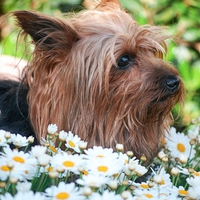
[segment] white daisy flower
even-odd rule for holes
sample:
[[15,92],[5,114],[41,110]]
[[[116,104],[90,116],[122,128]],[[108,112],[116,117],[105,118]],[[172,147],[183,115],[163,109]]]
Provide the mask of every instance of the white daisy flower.
[[85,198],[80,192],[77,186],[76,188],[74,183],[65,184],[64,182],[60,182],[58,186],[51,186],[51,187],[46,189],[45,192],[46,195],[52,200],[77,200],[84,200]]
[[184,189],[184,187],[183,186],[179,186],[178,191],[178,195],[180,195],[182,197],[186,197],[188,195],[188,191]]
[[49,124],[47,128],[47,132],[51,135],[55,134],[58,130],[58,128],[56,124]]
[[90,172],[88,173],[101,174],[105,176],[110,176],[118,174],[121,172],[122,172],[123,168],[124,165],[118,159],[108,158],[110,157],[103,158],[95,157],[97,158],[90,159],[86,164],[86,170],[87,170]]
[[46,200],[46,198],[43,194],[38,192],[36,193],[32,192],[34,191],[30,191],[28,192],[18,192],[14,197],[9,193],[4,194],[6,195],[0,195],[0,199],[3,200],[20,200],[24,199],[25,200],[25,199],[28,200],[26,199],[31,200]]
[[32,147],[30,152],[33,157],[37,158],[45,154],[46,154],[47,148],[47,147],[39,145],[34,146]]
[[[4,153],[1,153],[2,156],[1,157],[6,161],[4,162],[8,163],[12,162],[13,164],[13,168],[11,172],[14,173],[15,171],[18,175],[19,172],[19,177],[15,177],[18,178],[20,180],[22,180],[22,176],[21,178],[22,174],[24,178],[32,179],[31,178],[32,176],[35,172],[37,164],[37,160],[34,158],[29,155],[31,154],[25,153],[22,151],[18,151],[20,152],[13,150],[13,151],[8,147],[6,148],[4,148]],[[7,167],[3,168],[6,169],[6,168]]]
[[189,199],[193,199],[197,200],[200,199],[200,191],[199,193],[200,189],[200,186],[196,186],[198,187],[189,187],[188,192],[187,190],[188,194],[187,192],[187,197],[189,197]]
[[195,187],[200,186],[200,176],[196,176],[188,178],[186,180],[189,185],[194,188]]
[[160,199],[159,197],[158,190],[156,189],[140,190],[142,189],[135,189],[134,191],[134,195],[139,199],[145,200],[150,199],[155,199],[153,200]]
[[5,137],[6,131],[2,130],[0,130],[0,147],[4,146],[2,147],[8,146],[7,141]]
[[70,148],[74,150],[75,152],[79,153],[81,152],[79,146],[81,139],[81,138],[76,135],[73,135],[73,134],[70,130],[67,135],[65,146],[68,148]]
[[11,140],[13,144],[17,147],[23,147],[28,145],[28,139],[26,137],[19,134],[15,135],[17,134],[11,134]]
[[115,192],[110,192],[107,190],[106,189],[103,193],[103,194],[96,193],[92,193],[90,197],[91,200],[123,200],[123,198],[118,194],[113,193]]
[[166,144],[167,148],[170,152],[172,157],[177,158],[175,157],[180,158],[181,155],[184,154],[189,158],[195,157],[194,156],[196,152],[194,149],[194,147],[190,145],[190,140],[187,136],[182,133],[176,133],[176,130],[173,126],[170,130],[170,134],[166,139]]
[[110,178],[97,174],[87,174],[89,175],[84,175],[81,179],[77,179],[76,182],[80,185],[89,187],[94,188],[99,188],[103,185],[109,182],[110,180]]
[[56,171],[59,168],[63,168],[63,169],[71,171],[77,174],[79,174],[79,167],[83,166],[84,164],[84,162],[81,156],[77,154],[73,155],[70,155],[65,152],[61,153],[59,153],[53,156],[51,160],[51,165]]
[[66,141],[68,133],[63,130],[59,132],[59,140],[64,141]]
[[103,148],[100,146],[94,146],[94,147],[84,151],[86,154],[87,156],[85,157],[89,159],[104,158],[108,158],[108,157],[112,159],[116,159],[118,156],[118,154],[116,152],[114,153],[112,148]]

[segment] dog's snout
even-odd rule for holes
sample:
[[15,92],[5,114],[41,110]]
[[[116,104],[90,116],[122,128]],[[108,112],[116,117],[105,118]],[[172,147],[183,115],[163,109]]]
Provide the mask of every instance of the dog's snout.
[[171,76],[167,78],[166,82],[166,86],[170,91],[174,93],[175,92],[176,92],[179,87],[180,81],[179,77],[175,76]]

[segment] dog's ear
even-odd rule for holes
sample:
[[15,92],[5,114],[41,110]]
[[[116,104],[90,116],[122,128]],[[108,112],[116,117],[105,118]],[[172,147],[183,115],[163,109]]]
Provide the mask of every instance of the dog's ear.
[[33,12],[25,11],[16,11],[12,13],[16,17],[18,26],[21,27],[24,33],[30,35],[34,42],[36,46],[43,50],[49,50],[56,49],[65,50],[70,50],[73,44],[77,39],[78,41],[78,34],[74,27],[58,19],[41,14]]

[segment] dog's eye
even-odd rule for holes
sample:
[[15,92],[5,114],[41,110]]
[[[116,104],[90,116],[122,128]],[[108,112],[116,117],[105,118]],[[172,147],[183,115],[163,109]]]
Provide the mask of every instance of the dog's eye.
[[123,55],[120,57],[119,58],[117,61],[117,68],[122,69],[128,68],[133,62],[133,58],[132,58],[128,55]]

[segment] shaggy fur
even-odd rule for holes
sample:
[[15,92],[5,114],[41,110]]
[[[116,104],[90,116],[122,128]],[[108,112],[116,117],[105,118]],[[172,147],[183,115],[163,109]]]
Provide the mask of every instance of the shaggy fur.
[[[68,19],[58,19],[37,13],[25,11],[12,12],[22,30],[22,34],[30,35],[35,46],[31,61],[25,69],[25,76],[19,87],[15,87],[12,98],[18,94],[16,98],[9,102],[16,106],[12,111],[16,117],[12,118],[6,110],[5,101],[0,100],[0,107],[2,114],[0,121],[0,127],[8,119],[10,124],[5,124],[7,130],[16,120],[26,126],[27,115],[30,120],[29,131],[25,128],[21,134],[31,133],[32,127],[38,141],[47,134],[47,126],[51,123],[57,124],[60,130],[71,131],[79,136],[88,143],[89,147],[96,145],[115,148],[117,142],[124,144],[125,150],[132,150],[137,158],[144,154],[149,160],[157,154],[160,137],[164,135],[166,131],[173,121],[171,111],[174,105],[183,101],[184,97],[184,87],[177,70],[170,64],[162,59],[167,47],[165,41],[169,37],[162,34],[162,28],[148,25],[141,26],[128,14],[122,9],[116,0],[104,0],[93,10],[83,11]],[[19,105],[23,99],[26,104],[26,97],[21,97],[27,93],[28,110],[29,116]],[[3,98],[10,98],[8,88],[1,92]],[[1,81],[0,89],[3,90],[2,85]],[[21,118],[26,119],[22,123]],[[19,117],[20,113],[24,117]]]

